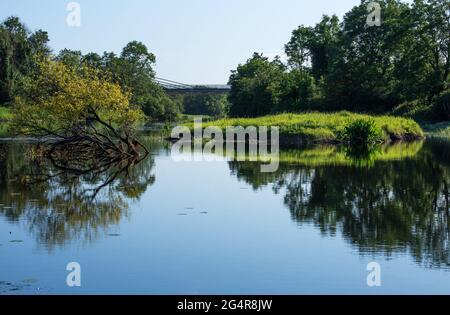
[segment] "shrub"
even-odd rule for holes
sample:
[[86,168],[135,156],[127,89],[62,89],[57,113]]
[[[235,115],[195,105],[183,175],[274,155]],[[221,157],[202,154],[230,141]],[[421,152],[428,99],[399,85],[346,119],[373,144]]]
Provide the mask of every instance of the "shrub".
[[358,119],[348,125],[344,128],[343,135],[343,139],[345,143],[351,147],[373,147],[378,144],[384,142],[384,134],[381,128],[377,126],[373,120],[363,119]]

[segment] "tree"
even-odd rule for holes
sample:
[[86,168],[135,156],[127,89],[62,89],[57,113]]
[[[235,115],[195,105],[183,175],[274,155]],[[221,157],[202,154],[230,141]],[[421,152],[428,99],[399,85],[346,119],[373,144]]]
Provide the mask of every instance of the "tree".
[[96,65],[101,65],[100,68],[109,73],[114,81],[122,86],[122,88],[131,91],[131,104],[141,108],[151,121],[172,121],[176,119],[181,111],[181,106],[179,103],[167,96],[161,86],[155,83],[154,79],[155,75],[153,68],[155,57],[142,42],[133,41],[126,45],[119,56],[113,53],[104,53],[101,62],[95,61],[97,56],[91,56],[86,60]]
[[292,32],[292,36],[290,41],[285,46],[285,52],[288,57],[288,64],[293,68],[301,70],[309,69],[312,57],[312,51],[311,47],[314,35],[314,31],[313,28],[301,25],[297,29]]
[[435,96],[440,94],[445,88],[445,84],[448,83],[450,71],[450,2],[443,0],[415,0],[405,19],[403,36],[405,39],[405,43],[403,53],[400,60],[397,65],[396,75],[399,82],[398,91],[404,91],[404,99],[411,100],[415,98],[431,99]]
[[56,60],[61,62],[65,64],[65,65],[74,69],[79,69],[82,67],[83,63],[83,55],[81,51],[76,51],[68,49],[62,49],[56,57]]
[[33,83],[27,91],[27,95],[16,99],[13,113],[12,126],[15,133],[42,138],[51,144],[49,155],[53,158],[58,155],[60,148],[63,155],[73,154],[78,160],[93,161],[116,160],[140,155],[146,148],[139,143],[134,136],[136,124],[142,119],[142,112],[129,104],[130,94],[123,91],[119,85],[108,81],[98,70],[83,66],[79,69],[70,67],[61,62],[45,59],[39,62],[39,70],[33,77]]
[[279,103],[275,109],[276,112],[297,112],[311,110],[321,109],[321,104],[323,101],[322,89],[323,89],[321,80],[316,82],[314,76],[307,71],[302,71],[297,69],[293,69],[289,73],[285,73],[283,82],[280,87],[280,92],[281,94]]
[[370,1],[362,1],[361,5],[355,7],[345,15],[340,38],[331,62],[329,74],[326,79],[327,85],[327,95],[330,107],[343,108],[360,111],[384,112],[390,110],[401,101],[396,89],[395,68],[405,43],[402,34],[405,16],[409,11],[408,5],[396,0],[384,0],[378,2],[383,10],[381,26],[377,27],[367,25],[367,6]]
[[239,65],[235,71],[232,71],[229,81],[231,88],[229,96],[230,108],[230,116],[252,117],[264,115],[271,113],[278,105],[280,101],[281,91],[281,87],[286,68],[278,59],[270,61],[261,54],[256,53],[243,65]]
[[313,27],[306,27],[302,25],[292,32],[292,36],[289,42],[285,47],[285,51],[288,58],[288,64],[293,68],[301,71],[310,70],[314,75],[317,80],[328,73],[328,66],[338,40],[340,34],[339,21],[336,15],[330,16],[324,15],[320,23]]
[[48,41],[48,36],[46,32],[39,30],[32,34],[20,21],[17,17],[8,17],[0,26],[0,104],[9,102],[19,93],[21,81],[25,79],[23,78],[35,69],[33,56],[38,55],[49,56],[50,50],[47,45]]
[[227,115],[228,111],[228,103],[226,95],[219,95],[200,94],[196,95],[188,95],[184,97],[183,101],[184,113],[194,115],[206,115],[214,117],[223,117]]

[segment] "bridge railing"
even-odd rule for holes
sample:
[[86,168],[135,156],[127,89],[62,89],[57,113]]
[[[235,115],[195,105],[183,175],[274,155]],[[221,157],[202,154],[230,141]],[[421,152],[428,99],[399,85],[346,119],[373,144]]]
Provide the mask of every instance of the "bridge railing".
[[155,78],[155,81],[163,87],[167,92],[172,93],[226,93],[230,91],[230,86],[226,85],[191,85],[178,82],[166,79],[160,78]]

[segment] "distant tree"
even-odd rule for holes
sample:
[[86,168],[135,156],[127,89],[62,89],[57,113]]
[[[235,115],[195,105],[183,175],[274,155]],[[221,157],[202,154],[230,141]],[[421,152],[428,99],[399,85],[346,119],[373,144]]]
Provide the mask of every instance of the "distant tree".
[[184,97],[183,104],[185,114],[198,115],[206,115],[214,117],[225,117],[228,112],[228,106],[229,106],[226,95],[209,95],[200,94],[196,95],[188,95]]
[[109,72],[114,81],[121,85],[125,89],[131,91],[131,103],[141,108],[151,121],[172,121],[176,119],[181,112],[181,105],[166,94],[160,85],[156,84],[154,80],[155,74],[153,67],[155,61],[155,57],[142,42],[133,41],[126,45],[119,56],[113,53],[104,53],[100,62],[96,61],[96,56],[90,56],[90,60],[85,60],[95,64],[100,64],[102,69]]
[[417,98],[430,99],[439,94],[445,89],[449,81],[450,67],[450,2],[445,0],[415,0],[411,8],[405,15],[403,21],[403,31],[402,35],[403,39],[402,53],[396,65],[396,74],[398,82],[397,89],[404,99],[411,100]]
[[355,7],[345,15],[338,44],[330,64],[330,70],[326,79],[327,85],[327,94],[331,107],[362,111],[382,112],[390,110],[401,101],[396,89],[397,82],[395,76],[396,64],[404,45],[402,34],[405,16],[409,11],[408,5],[396,0],[378,1],[382,9],[382,22],[380,27],[367,25],[367,6],[370,1],[362,1],[361,5]]
[[292,36],[290,41],[285,46],[285,52],[288,57],[288,64],[293,68],[297,69],[301,71],[305,69],[309,69],[310,67],[312,56],[312,45],[313,39],[315,35],[313,27],[307,27],[302,25],[292,32]]
[[33,55],[48,56],[51,54],[51,50],[48,45],[49,39],[48,33],[46,31],[38,30],[29,36],[28,40],[31,47],[31,52]]
[[21,82],[28,74],[34,70],[35,60],[34,56],[38,55],[47,56],[51,53],[47,45],[48,41],[48,36],[46,32],[39,30],[32,34],[17,17],[8,17],[0,26],[0,103],[10,102],[20,91]]
[[313,75],[307,72],[296,69],[292,69],[289,73],[285,73],[283,82],[280,88],[280,100],[275,109],[276,112],[297,112],[322,109],[321,105],[323,101],[323,93],[322,95],[323,84],[322,80],[316,81]]
[[96,53],[89,53],[85,55],[84,55],[82,59],[82,62],[87,65],[94,68],[99,69],[101,69],[103,65],[102,62],[102,57]]
[[307,69],[313,73],[317,80],[328,73],[328,68],[331,57],[336,47],[340,35],[339,20],[334,14],[332,17],[324,15],[321,21],[314,27],[299,26],[296,30],[293,31],[292,36],[289,42],[285,47],[285,51],[288,58],[288,63],[292,68],[300,70],[302,72]]
[[65,64],[65,65],[75,69],[79,69],[82,67],[83,63],[83,55],[81,51],[76,51],[68,49],[62,49],[56,57],[56,60],[61,62]]
[[228,98],[230,102],[230,116],[254,117],[268,114],[272,112],[277,108],[280,101],[281,92],[281,88],[284,78],[286,68],[278,59],[270,61],[261,54],[255,53],[246,63],[237,67],[237,70],[232,71],[229,81],[231,86],[231,90]]

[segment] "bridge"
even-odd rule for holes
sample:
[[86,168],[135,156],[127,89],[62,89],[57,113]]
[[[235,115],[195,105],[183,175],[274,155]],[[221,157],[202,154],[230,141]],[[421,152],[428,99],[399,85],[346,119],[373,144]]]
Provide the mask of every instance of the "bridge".
[[190,85],[170,80],[159,78],[155,78],[155,81],[163,87],[168,94],[224,94],[229,92],[231,88],[229,85]]

